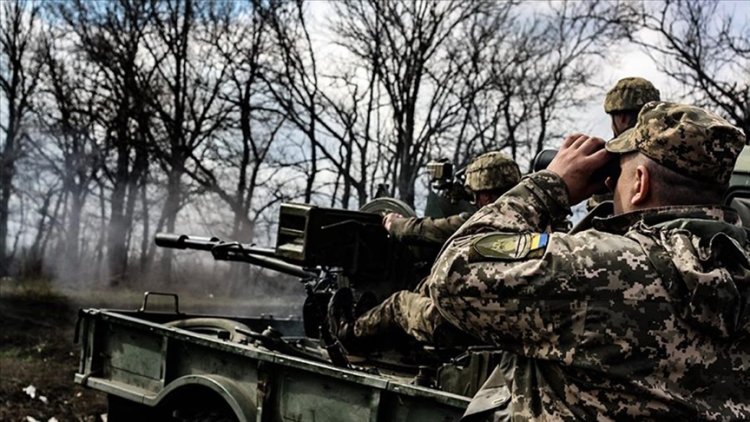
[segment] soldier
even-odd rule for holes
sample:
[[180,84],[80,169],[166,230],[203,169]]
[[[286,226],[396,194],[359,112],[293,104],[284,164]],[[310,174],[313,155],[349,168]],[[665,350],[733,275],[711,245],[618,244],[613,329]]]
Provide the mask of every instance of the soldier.
[[643,78],[637,77],[627,77],[619,80],[616,84],[606,95],[604,103],[604,110],[611,116],[611,125],[614,137],[618,136],[626,130],[635,126],[639,112],[647,102],[660,100],[660,93],[651,82]]
[[[611,116],[611,125],[613,137],[617,137],[626,130],[635,126],[639,112],[647,102],[660,100],[660,93],[651,82],[643,78],[637,77],[628,77],[619,80],[613,88],[607,92],[604,103],[604,111]],[[612,200],[612,193],[605,194],[595,194],[587,202],[587,209],[590,211],[603,201]]]
[[[528,176],[501,198],[472,216],[450,240],[432,270],[429,282],[429,301],[411,311],[414,332],[432,332],[446,322],[506,351],[506,356],[471,402],[463,420],[590,420],[645,419],[651,420],[750,419],[750,265],[750,243],[735,211],[720,205],[735,162],[746,141],[744,133],[716,115],[694,106],[652,101],[641,110],[636,127],[607,142],[581,135],[568,137],[547,170]],[[594,221],[595,228],[574,234],[543,233],[547,221],[569,211],[569,205],[586,197],[603,183],[590,177],[614,156],[620,161],[620,174],[609,177],[606,182],[614,191],[615,216]]]
[[[518,166],[511,158],[500,152],[488,152],[474,159],[466,168],[464,187],[473,194],[475,203],[478,209],[493,202],[509,189],[517,184],[520,180],[521,174]],[[462,213],[444,218],[406,218],[396,213],[389,213],[384,218],[384,225],[390,234],[400,241],[410,244],[441,247],[456,230],[470,217],[470,213]]]
[[[433,333],[420,333],[411,331],[408,312],[419,307],[421,303],[429,302],[425,283],[423,279],[413,291],[406,290],[395,293],[377,306],[355,319],[352,310],[353,297],[348,289],[339,289],[331,302],[329,312],[331,313],[330,324],[334,335],[347,345],[350,352],[368,352],[373,346],[369,340],[377,340],[379,347],[390,347],[392,344],[386,340],[397,340],[399,334],[407,334],[426,342],[433,342]],[[493,202],[520,181],[521,176],[519,167],[511,158],[500,152],[488,152],[477,157],[466,167],[464,187],[473,193],[475,203],[479,209]],[[395,213],[390,213],[384,217],[384,227],[400,241],[411,244],[436,247],[430,264],[442,246],[470,216],[467,212],[445,218],[405,218]],[[447,323],[437,332],[441,342],[454,342],[465,337]],[[347,341],[357,335],[362,341]],[[424,317],[433,318],[440,317],[436,313]]]

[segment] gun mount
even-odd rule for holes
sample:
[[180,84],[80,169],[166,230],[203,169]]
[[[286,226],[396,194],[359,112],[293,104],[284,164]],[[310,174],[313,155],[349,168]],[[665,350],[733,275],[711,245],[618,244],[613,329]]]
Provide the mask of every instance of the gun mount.
[[351,287],[358,300],[376,304],[395,291],[412,288],[417,282],[410,254],[407,248],[391,239],[381,223],[381,215],[364,212],[327,208],[295,203],[283,203],[280,208],[279,222],[276,245],[273,249],[231,241],[223,241],[215,237],[205,237],[160,233],[155,236],[155,243],[161,247],[207,251],[217,260],[244,262],[300,278],[306,289],[307,297],[303,309],[303,318],[306,336],[319,339],[325,326],[327,304],[333,292],[340,287]]

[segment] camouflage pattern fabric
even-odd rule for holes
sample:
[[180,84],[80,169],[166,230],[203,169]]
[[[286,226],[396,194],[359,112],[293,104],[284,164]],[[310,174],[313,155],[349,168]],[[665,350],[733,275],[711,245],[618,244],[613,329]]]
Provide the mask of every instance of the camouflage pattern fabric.
[[357,349],[359,344],[377,344],[379,348],[398,348],[406,335],[423,343],[451,347],[480,344],[477,339],[461,331],[444,319],[429,296],[429,287],[425,279],[412,291],[398,291],[387,298],[377,306],[366,312],[356,319],[353,325],[352,338],[339,339],[345,347],[349,348],[351,342],[357,342],[353,350]]
[[586,202],[586,208],[589,212],[605,201],[612,201],[615,196],[611,193],[606,193],[602,194],[595,194],[590,197]]
[[483,154],[474,159],[466,168],[464,176],[465,178],[464,186],[472,192],[476,192],[486,190],[498,190],[504,192],[516,185],[520,181],[521,175],[520,170],[517,164],[508,156],[500,152],[495,151]]
[[619,154],[636,151],[677,172],[697,179],[722,185],[728,183],[736,159],[746,142],[745,136],[742,131],[719,116],[694,106],[665,102],[652,102],[645,105],[639,114],[636,126],[624,132],[618,137],[607,142],[606,147],[608,151]]
[[429,296],[415,292],[407,291],[400,291],[390,296],[379,305],[360,316],[354,323],[354,335],[358,338],[370,337],[379,339],[392,332],[400,327],[405,333],[420,341],[427,343],[433,343],[433,335],[436,331],[438,326],[446,323],[436,308]]
[[[518,166],[511,158],[500,152],[488,152],[474,159],[466,168],[464,186],[474,192],[489,190],[504,192],[517,184],[520,180],[521,175]],[[457,215],[444,218],[418,218],[398,219],[393,221],[389,232],[398,240],[406,243],[420,245],[433,245],[442,246],[459,227],[469,218],[470,214],[462,213]]]
[[[395,332],[406,333],[420,341],[433,344],[458,343],[465,340],[465,336],[455,333],[452,326],[445,321],[436,310],[433,303],[429,298],[429,279],[424,279],[411,291],[396,292],[381,303],[356,319],[353,333],[356,339],[365,339],[369,344],[374,338],[376,343],[385,345],[390,334]],[[390,233],[400,241],[411,244],[441,246],[471,217],[467,212],[445,218],[419,218],[397,219],[392,222]],[[556,218],[545,223],[547,231],[566,231],[571,227],[567,217],[570,212],[564,210]]]
[[[489,401],[486,388],[476,395],[497,408],[470,406],[476,414],[466,420],[592,420],[643,420],[750,419],[750,246],[734,210],[717,207],[664,207],[593,220],[594,229],[574,234],[538,233],[569,207],[566,186],[556,174],[546,171],[531,175],[493,204],[480,209],[448,242],[428,281],[430,296],[440,314],[451,324],[518,357],[512,364],[495,373],[488,388],[506,383],[501,395]],[[480,238],[504,240],[483,244]],[[519,247],[512,248],[514,236]]]
[[606,95],[604,105],[605,113],[628,111],[637,111],[648,102],[660,100],[660,92],[655,88],[651,82],[645,79],[637,77],[630,77],[619,80],[616,84]]
[[444,218],[433,218],[429,217],[419,218],[406,218],[396,219],[392,222],[389,233],[398,240],[408,244],[423,245],[431,245],[442,246],[470,216],[469,212],[451,216]]

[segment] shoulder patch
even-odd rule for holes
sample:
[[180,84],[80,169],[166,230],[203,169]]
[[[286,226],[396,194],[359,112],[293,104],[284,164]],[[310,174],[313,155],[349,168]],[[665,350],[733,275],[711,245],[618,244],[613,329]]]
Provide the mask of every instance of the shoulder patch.
[[492,233],[481,236],[473,241],[471,247],[471,254],[474,258],[481,259],[512,260],[518,260],[530,257],[538,257],[542,255],[546,249],[549,239],[549,233]]

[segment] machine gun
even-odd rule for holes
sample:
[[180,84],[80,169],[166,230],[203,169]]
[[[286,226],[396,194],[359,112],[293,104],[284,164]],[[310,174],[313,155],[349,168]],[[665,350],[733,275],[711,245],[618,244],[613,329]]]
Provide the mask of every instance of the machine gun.
[[382,225],[380,214],[319,207],[305,204],[283,203],[280,209],[279,222],[275,249],[212,238],[160,233],[155,236],[157,246],[170,248],[208,251],[218,260],[246,262],[300,278],[304,285],[308,295],[303,308],[303,320],[306,337],[321,338],[321,327],[325,326],[327,304],[333,292],[340,287],[351,287],[358,300],[358,306],[366,306],[376,303],[396,291],[412,288],[416,281],[408,249],[391,239]]

